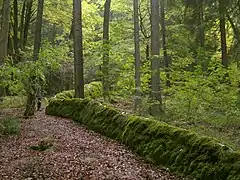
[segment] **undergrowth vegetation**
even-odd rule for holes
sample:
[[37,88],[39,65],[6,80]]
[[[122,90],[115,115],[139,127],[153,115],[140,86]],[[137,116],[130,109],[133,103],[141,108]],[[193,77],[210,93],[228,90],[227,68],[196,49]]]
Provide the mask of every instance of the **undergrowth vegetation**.
[[20,131],[20,122],[19,120],[15,118],[10,118],[10,117],[8,118],[0,119],[0,136],[7,135],[14,135],[19,133]]
[[24,96],[5,96],[7,97],[3,97],[2,100],[1,102],[0,100],[0,109],[7,108],[21,108],[25,106],[26,102],[26,97]]

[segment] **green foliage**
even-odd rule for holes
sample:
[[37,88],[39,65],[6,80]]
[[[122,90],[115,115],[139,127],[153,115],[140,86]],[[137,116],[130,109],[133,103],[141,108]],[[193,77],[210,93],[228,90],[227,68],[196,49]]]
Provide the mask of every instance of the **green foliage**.
[[60,64],[64,61],[62,60],[66,54],[68,49],[66,45],[62,45],[57,47],[54,47],[48,43],[44,43],[42,50],[39,55],[39,60],[35,62],[31,61],[31,56],[29,53],[25,53],[23,57],[30,61],[27,61],[13,65],[9,58],[6,62],[0,69],[0,77],[4,77],[0,82],[0,86],[7,87],[12,94],[23,95],[27,92],[32,91],[30,92],[36,91],[37,88],[46,86],[46,75],[51,71],[57,70],[61,67]]
[[0,100],[0,109],[3,108],[1,109],[6,108],[20,108],[25,106],[26,102],[26,97],[24,96],[5,96],[7,97],[3,97],[3,101],[1,102]]
[[218,140],[198,135],[198,134],[157,121],[150,118],[146,118],[134,116],[127,116],[123,115],[117,110],[111,107],[102,104],[93,100],[81,99],[55,99],[50,100],[49,106],[45,109],[47,114],[52,115],[70,118],[80,123],[85,125],[90,129],[117,140],[125,144],[133,150],[144,157],[149,161],[159,165],[163,165],[169,168],[173,171],[198,179],[208,180],[220,179],[235,180],[240,178],[240,153],[234,151],[229,147],[223,144]]
[[[102,83],[100,82],[92,82],[90,83],[85,85],[84,87],[85,93],[85,97],[88,98],[94,99],[97,98],[102,97]],[[69,98],[69,99],[74,98],[75,92],[74,90],[67,90],[69,91],[64,91],[60,93],[56,94],[56,98],[58,99],[62,99]]]
[[0,136],[3,135],[14,135],[19,133],[20,131],[20,121],[18,119],[12,118],[9,117],[9,118],[0,119]]
[[30,149],[37,151],[44,151],[50,149],[53,145],[53,140],[50,138],[45,138],[41,140],[40,140],[37,145],[30,146]]

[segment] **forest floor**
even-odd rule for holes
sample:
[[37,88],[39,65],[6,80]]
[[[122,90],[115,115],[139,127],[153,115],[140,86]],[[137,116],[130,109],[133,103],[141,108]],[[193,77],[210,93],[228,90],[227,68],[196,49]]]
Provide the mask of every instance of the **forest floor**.
[[[21,179],[31,180],[36,179],[60,179],[98,180],[115,180],[119,179],[132,180],[177,180],[181,178],[171,174],[166,170],[151,165],[146,163],[140,158],[132,153],[123,146],[116,142],[86,129],[70,120],[57,117],[46,116],[43,112],[39,112],[33,117],[29,119],[21,119],[22,111],[18,109],[4,109],[0,114],[0,119],[9,116],[18,118],[20,121],[20,130],[19,134],[10,136],[0,136],[0,180]],[[41,145],[46,145],[46,150],[41,149]]]

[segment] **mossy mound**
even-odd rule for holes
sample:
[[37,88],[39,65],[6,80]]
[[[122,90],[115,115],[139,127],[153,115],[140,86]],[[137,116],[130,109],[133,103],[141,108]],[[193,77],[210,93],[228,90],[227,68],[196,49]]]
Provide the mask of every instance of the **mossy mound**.
[[59,99],[55,98],[50,101],[49,105],[46,109],[46,114],[64,117],[73,119],[73,120],[85,125],[89,128],[104,135],[117,140],[126,145],[149,161],[157,165],[162,165],[169,168],[170,170],[196,179],[209,180],[240,180],[240,152],[235,152],[230,148],[221,144],[219,141],[206,137],[200,136],[192,132],[179,128],[151,119],[140,117],[123,115],[117,110],[111,107],[109,107],[93,100],[81,99]]
[[[84,88],[85,92],[85,96],[86,98],[90,98],[92,99],[97,98],[102,96],[102,83],[100,82],[92,82],[90,83],[85,85]],[[69,99],[74,98],[75,92],[75,90],[66,90],[68,91],[64,91],[60,93],[56,94],[56,98],[58,99],[62,99],[69,98]]]

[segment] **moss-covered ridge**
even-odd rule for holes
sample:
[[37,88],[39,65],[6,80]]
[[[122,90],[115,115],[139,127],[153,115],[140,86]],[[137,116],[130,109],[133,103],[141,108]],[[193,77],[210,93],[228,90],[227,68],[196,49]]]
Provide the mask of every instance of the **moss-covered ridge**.
[[240,180],[240,154],[223,145],[216,140],[207,137],[203,137],[189,131],[182,129],[151,119],[140,117],[123,115],[117,110],[111,107],[106,106],[92,100],[82,99],[59,99],[55,98],[50,100],[49,106],[46,109],[46,113],[50,115],[65,117],[70,118],[80,123],[85,125],[89,128],[104,135],[117,140],[123,143],[139,154],[144,157],[149,161],[155,164],[167,167],[171,170],[197,179],[208,180]]
[[[85,92],[85,96],[86,98],[90,98],[94,99],[95,98],[102,97],[102,83],[100,82],[92,82],[90,83],[85,85],[84,88]],[[66,90],[68,91],[64,91],[60,93],[56,94],[56,97],[57,99],[74,98],[75,91],[73,90]]]

